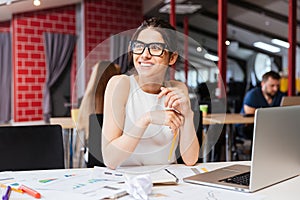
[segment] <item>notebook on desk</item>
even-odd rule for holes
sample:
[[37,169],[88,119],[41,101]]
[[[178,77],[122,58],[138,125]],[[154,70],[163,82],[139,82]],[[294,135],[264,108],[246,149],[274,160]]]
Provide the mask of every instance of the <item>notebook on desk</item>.
[[257,109],[255,113],[254,130],[252,153],[252,159],[251,166],[237,165],[233,165],[215,170],[213,171],[184,178],[185,182],[217,187],[247,192],[253,192],[299,175],[300,171],[300,158],[299,154],[300,150],[300,133],[299,135],[300,125],[299,121],[300,117],[300,106],[291,106],[287,107],[281,107]]
[[150,166],[140,166],[122,167],[117,170],[125,174],[125,177],[129,178],[133,178],[135,176],[147,174],[150,176],[153,185],[173,185],[178,184],[179,180],[176,176],[167,169],[165,168],[168,166],[164,165],[154,165]]

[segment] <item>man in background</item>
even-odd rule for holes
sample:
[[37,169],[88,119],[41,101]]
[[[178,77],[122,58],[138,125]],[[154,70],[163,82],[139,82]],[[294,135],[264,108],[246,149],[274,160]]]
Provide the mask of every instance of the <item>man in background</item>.
[[262,78],[261,87],[256,87],[248,91],[245,96],[243,103],[243,106],[241,112],[243,114],[249,115],[254,114],[256,109],[258,108],[262,108],[280,106],[280,104],[281,100],[284,95],[283,93],[279,91],[280,83],[280,75],[276,72],[272,71],[268,71],[270,72],[265,73]]
[[[280,85],[280,76],[277,72],[273,71],[269,71],[262,76],[261,86],[253,88],[246,93],[240,113],[246,116],[253,116],[257,108],[263,108],[280,106],[281,100],[284,95],[283,93],[279,91]],[[242,138],[247,139],[252,141],[253,135],[253,124],[238,124],[237,127],[237,135]]]

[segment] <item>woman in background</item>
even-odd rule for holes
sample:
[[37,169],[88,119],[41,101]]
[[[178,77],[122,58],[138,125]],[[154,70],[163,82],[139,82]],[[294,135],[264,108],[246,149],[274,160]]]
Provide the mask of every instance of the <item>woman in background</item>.
[[[99,127],[102,127],[103,119],[103,114],[104,94],[107,84],[110,78],[115,75],[119,75],[121,70],[119,66],[109,61],[99,61],[93,68],[90,78],[88,83],[79,109],[77,129],[78,133],[76,138],[75,159],[78,158],[78,164],[74,163],[75,165],[80,167],[84,165],[85,161],[82,159],[82,155],[83,151],[81,150],[88,146],[89,130],[89,120],[91,114],[98,114]],[[96,165],[99,166],[103,165],[103,161],[99,161],[93,156],[94,152],[88,152],[88,159],[87,166],[92,167]]]

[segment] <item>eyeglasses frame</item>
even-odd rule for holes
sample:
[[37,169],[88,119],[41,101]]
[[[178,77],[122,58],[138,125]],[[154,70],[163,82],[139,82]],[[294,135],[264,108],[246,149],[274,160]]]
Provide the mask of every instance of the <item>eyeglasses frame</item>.
[[[147,48],[150,55],[153,56],[160,56],[165,52],[163,51],[167,50],[167,44],[158,42],[149,43],[145,43],[141,41],[137,40],[132,40],[134,41],[130,41],[130,49],[132,53],[138,55],[142,55],[144,52],[146,48]],[[162,52],[158,55],[154,55],[152,54],[150,49],[149,46],[153,44],[158,44],[163,46]],[[132,47],[135,42],[138,42],[143,44],[144,45],[144,49],[140,52],[142,53],[134,53]]]

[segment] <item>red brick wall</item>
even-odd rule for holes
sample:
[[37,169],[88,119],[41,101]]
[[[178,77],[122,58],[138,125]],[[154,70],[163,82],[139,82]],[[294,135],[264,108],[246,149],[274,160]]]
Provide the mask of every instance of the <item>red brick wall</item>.
[[[43,120],[43,115],[42,103],[43,101],[43,92],[46,75],[46,68],[44,50],[43,32],[47,31],[74,34],[76,33],[75,12],[75,5],[59,8],[55,8],[47,10],[17,14],[13,15],[12,23],[13,43],[14,102],[14,121],[18,122],[23,121],[28,121]],[[137,27],[141,22],[143,18],[142,9],[142,0],[85,0],[84,5],[84,16],[85,23],[84,27],[85,39],[85,47],[84,52],[86,56],[100,43],[110,37],[111,35]],[[109,46],[106,46],[101,53],[95,60],[104,59],[109,59]],[[74,53],[71,80],[72,80],[71,87],[75,79],[76,57]],[[9,23],[0,23],[0,30],[10,31]],[[88,80],[91,70],[90,66],[86,68],[87,80]]]
[[[44,32],[55,32],[72,34],[76,34],[75,11],[75,6],[68,6],[66,7],[58,8],[34,12],[19,14],[14,15],[12,20],[13,32],[13,56],[14,78],[14,121],[18,122],[23,121],[28,121],[43,120],[43,115],[42,103],[43,101],[43,91],[46,75],[46,70],[43,35]],[[73,65],[76,66],[76,59],[73,60]]]
[[[86,0],[84,9],[85,15],[85,57],[99,44],[110,37],[112,34],[116,34],[130,29],[137,28],[141,23],[143,19],[142,6],[142,0],[100,0]],[[110,57],[109,53],[110,51],[109,43],[105,43],[99,51],[100,51],[99,55],[95,55],[91,61],[91,63],[87,63],[86,70],[86,80],[89,80],[89,76],[91,72],[91,68],[98,60],[109,59]]]
[[4,22],[0,22],[0,32],[10,32],[10,21],[6,21]]

